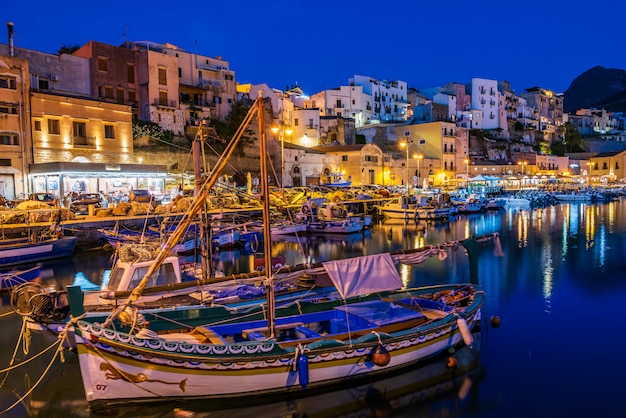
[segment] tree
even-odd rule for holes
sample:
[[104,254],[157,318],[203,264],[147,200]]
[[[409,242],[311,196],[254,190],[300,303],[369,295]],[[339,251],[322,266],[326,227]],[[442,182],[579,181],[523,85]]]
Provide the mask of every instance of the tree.
[[[214,128],[219,138],[225,139],[224,144],[229,141],[236,133],[248,112],[251,107],[239,101],[233,104],[230,112],[223,121],[218,119],[211,119],[211,124]],[[241,150],[240,145],[245,144],[250,144],[254,143],[254,138],[250,136],[253,132],[246,128],[238,144],[237,148]],[[221,150],[224,150],[219,145],[214,148]]]
[[77,50],[81,48],[79,44],[75,44],[71,45],[63,43],[57,52],[57,54],[61,55],[62,54],[71,54]]
[[559,133],[562,139],[563,145],[565,146],[566,152],[570,153],[575,152],[583,152],[582,142],[581,135],[577,127],[570,123],[571,122],[567,122],[559,128]]

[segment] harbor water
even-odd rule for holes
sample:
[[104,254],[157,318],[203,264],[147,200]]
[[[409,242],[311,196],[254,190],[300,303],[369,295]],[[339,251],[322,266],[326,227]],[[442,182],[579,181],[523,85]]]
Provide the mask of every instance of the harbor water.
[[[626,200],[605,203],[563,203],[542,208],[516,207],[457,217],[446,222],[420,223],[397,221],[376,222],[369,231],[348,236],[319,236],[311,238],[278,240],[273,246],[274,256],[284,255],[288,264],[319,261],[454,242],[470,237],[498,233],[498,240],[478,243],[478,275],[487,295],[478,347],[471,352],[476,358],[457,370],[445,367],[450,353],[418,367],[379,381],[286,399],[273,399],[253,405],[214,402],[166,402],[162,404],[112,410],[106,415],[91,413],[84,398],[77,358],[69,351],[51,361],[55,350],[44,352],[51,342],[41,335],[24,335],[21,317],[12,311],[9,294],[0,294],[0,371],[0,412],[2,417],[98,417],[102,416],[189,417],[417,417],[623,417],[620,404],[626,367],[621,351],[624,338],[626,286]],[[59,289],[78,280],[99,284],[110,263],[110,251],[89,251],[43,265],[43,285]],[[413,267],[399,267],[407,287],[447,282],[462,283],[470,281],[469,261],[462,245]],[[227,274],[253,270],[257,247],[243,250],[222,251],[214,255],[213,266]]]

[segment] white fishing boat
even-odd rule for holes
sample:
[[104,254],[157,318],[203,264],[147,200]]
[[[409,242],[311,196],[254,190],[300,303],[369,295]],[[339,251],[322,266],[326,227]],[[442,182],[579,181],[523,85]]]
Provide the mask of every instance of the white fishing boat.
[[[265,301],[246,313],[231,310],[224,306],[209,306],[183,310],[161,311],[157,314],[133,309],[133,305],[165,258],[168,250],[186,227],[184,221],[172,235],[130,296],[114,313],[106,318],[83,317],[81,295],[70,288],[70,303],[76,329],[76,344],[85,394],[92,410],[123,404],[170,401],[174,399],[233,399],[256,398],[274,394],[303,394],[306,390],[346,383],[364,378],[373,378],[414,365],[462,344],[473,346],[471,330],[480,320],[485,294],[477,284],[454,284],[408,289],[404,287],[395,263],[412,264],[425,254],[402,253],[393,257],[388,253],[324,262],[319,273],[327,276],[337,290],[337,296],[304,301],[283,307],[277,316],[273,271],[267,271]],[[264,215],[264,234],[271,237],[263,108],[260,97],[250,112],[258,112]],[[210,176],[190,207],[190,215],[199,210],[215,176]],[[271,261],[271,239],[264,239],[264,251],[267,266]],[[239,137],[235,137],[223,154],[230,155]],[[223,168],[225,161],[221,157],[213,169],[217,173]]]

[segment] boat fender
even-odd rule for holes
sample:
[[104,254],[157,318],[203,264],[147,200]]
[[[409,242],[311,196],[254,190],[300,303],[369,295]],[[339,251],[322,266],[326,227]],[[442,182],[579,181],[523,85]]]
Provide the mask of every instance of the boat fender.
[[493,328],[499,328],[500,324],[500,318],[497,316],[492,316],[491,319],[491,324]]
[[464,341],[467,346],[471,348],[473,347],[473,341],[474,341],[470,330],[464,318],[458,317],[457,320],[457,325],[460,331]]
[[452,357],[449,357],[447,362],[446,365],[446,366],[449,370],[454,371],[457,369],[458,365],[456,358]]
[[297,368],[299,383],[304,391],[308,385],[309,381],[309,375],[308,358],[303,347],[298,346],[296,350],[296,354],[297,358],[296,362],[297,364]]
[[381,342],[371,351],[371,357],[372,361],[376,366],[383,367],[388,365],[390,361],[391,357],[388,351]]

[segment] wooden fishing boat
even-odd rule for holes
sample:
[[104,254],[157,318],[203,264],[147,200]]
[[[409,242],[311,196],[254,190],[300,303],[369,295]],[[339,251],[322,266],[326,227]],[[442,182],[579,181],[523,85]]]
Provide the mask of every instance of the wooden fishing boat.
[[5,239],[0,242],[0,266],[9,266],[27,263],[35,263],[41,261],[71,256],[74,251],[77,239],[75,236],[64,236],[58,237],[55,236],[40,240],[34,240],[30,237],[13,239]]
[[[74,288],[68,288],[76,337],[76,344],[86,398],[92,410],[113,405],[181,399],[199,399],[252,398],[275,394],[302,394],[308,388],[320,388],[365,378],[377,377],[421,362],[460,344],[473,345],[471,330],[480,320],[485,295],[478,285],[442,285],[405,290],[391,254],[387,253],[323,262],[323,269],[336,290],[337,297],[326,296],[284,305],[277,316],[273,270],[267,270],[265,301],[242,312],[223,305],[154,312],[137,310],[133,305],[167,256],[169,249],[185,231],[195,211],[199,210],[217,176],[210,175],[196,196],[189,211],[190,215],[172,234],[127,300],[105,319],[83,316],[82,293]],[[264,222],[264,237],[270,237],[269,206],[263,100],[259,96],[235,138],[212,169],[218,174],[253,115],[258,111]],[[271,239],[264,239],[265,266],[271,264]],[[411,263],[415,255],[399,254],[395,261]]]
[[41,269],[38,265],[37,266],[22,270],[13,270],[2,272],[0,272],[0,290],[8,290],[20,285],[24,283],[30,282],[41,277]]

